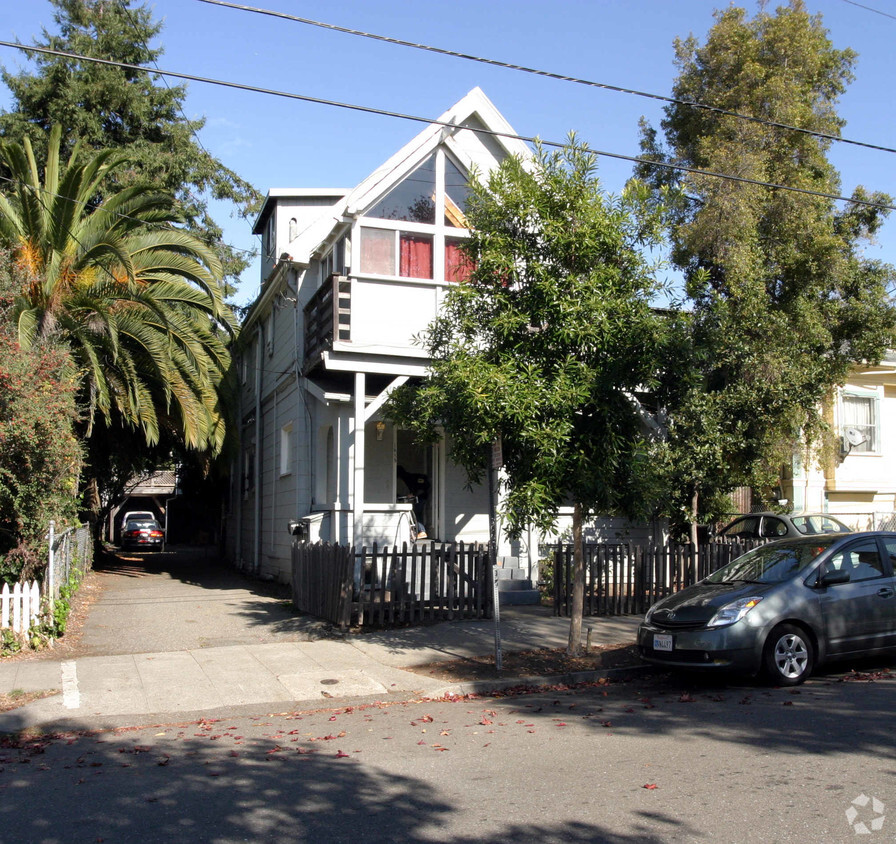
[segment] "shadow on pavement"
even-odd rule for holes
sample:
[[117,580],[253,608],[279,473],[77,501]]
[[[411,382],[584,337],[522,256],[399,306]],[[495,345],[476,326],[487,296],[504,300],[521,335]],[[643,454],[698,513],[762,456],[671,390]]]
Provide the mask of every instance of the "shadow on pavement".
[[93,576],[99,587],[98,596],[87,611],[80,635],[82,655],[103,655],[170,651],[222,646],[258,644],[284,640],[306,640],[326,635],[328,627],[323,622],[301,614],[291,604],[289,586],[251,578],[223,563],[213,548],[178,546],[170,547],[162,552],[104,552],[95,560]]
[[[184,842],[208,841],[323,842],[431,842],[445,836],[455,843],[539,841],[548,844],[654,844],[696,832],[683,820],[655,815],[646,823],[635,822],[630,831],[621,835],[599,825],[569,819],[576,807],[558,804],[555,816],[537,824],[520,822],[506,804],[494,803],[485,791],[476,797],[458,778],[455,766],[440,784],[380,766],[377,759],[346,753],[333,747],[319,748],[306,742],[291,744],[289,735],[243,740],[226,721],[209,727],[200,722],[162,733],[70,735],[30,740],[0,749],[2,763],[15,771],[15,790],[19,795],[53,794],[37,808],[31,799],[8,799],[0,810],[2,829],[14,829],[18,844],[52,841],[147,841]],[[470,802],[488,813],[470,812]],[[666,835],[652,834],[659,827]]]

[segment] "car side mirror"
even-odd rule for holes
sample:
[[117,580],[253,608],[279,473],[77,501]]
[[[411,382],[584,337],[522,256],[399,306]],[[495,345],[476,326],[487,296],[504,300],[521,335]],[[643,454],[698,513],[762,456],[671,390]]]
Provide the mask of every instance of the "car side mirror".
[[816,582],[816,587],[821,588],[842,583],[850,582],[850,572],[845,570],[830,570],[821,575]]

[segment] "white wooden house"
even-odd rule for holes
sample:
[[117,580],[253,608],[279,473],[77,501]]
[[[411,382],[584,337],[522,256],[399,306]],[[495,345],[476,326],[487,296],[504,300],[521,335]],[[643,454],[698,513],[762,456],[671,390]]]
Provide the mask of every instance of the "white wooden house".
[[784,493],[797,511],[829,512],[857,529],[886,528],[896,529],[896,371],[896,352],[890,350],[878,366],[855,367],[844,387],[840,388],[827,408],[827,420],[837,435],[839,443],[838,452],[823,459],[801,459],[803,455],[797,455],[792,476],[785,482]]
[[398,500],[407,491],[400,478],[402,470],[427,478],[428,494],[420,505],[428,537],[446,541],[486,541],[488,534],[486,489],[466,490],[464,472],[447,461],[444,444],[422,448],[380,415],[390,391],[410,378],[426,376],[427,360],[415,339],[433,320],[447,287],[465,272],[459,246],[467,235],[464,212],[471,168],[485,174],[509,154],[528,156],[530,151],[483,92],[475,88],[353,189],[273,189],[268,195],[253,230],[262,236],[262,288],[244,323],[239,356],[241,451],[238,470],[234,472],[226,523],[227,548],[237,564],[262,576],[289,580],[292,521],[299,521],[308,538],[359,545],[408,542],[412,505]]

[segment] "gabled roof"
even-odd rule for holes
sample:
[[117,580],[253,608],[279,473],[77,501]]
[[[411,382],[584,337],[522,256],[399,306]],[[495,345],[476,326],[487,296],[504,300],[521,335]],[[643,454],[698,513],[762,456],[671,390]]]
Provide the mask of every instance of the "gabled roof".
[[[531,155],[529,147],[516,137],[512,127],[478,86],[445,112],[348,193],[344,198],[306,228],[292,243],[292,253],[296,261],[307,262],[326,241],[336,225],[344,220],[361,214],[417,167],[441,144],[445,144],[467,171],[485,165],[490,158],[517,155],[525,158]],[[479,144],[465,142],[476,129]],[[478,147],[482,155],[475,154]]]

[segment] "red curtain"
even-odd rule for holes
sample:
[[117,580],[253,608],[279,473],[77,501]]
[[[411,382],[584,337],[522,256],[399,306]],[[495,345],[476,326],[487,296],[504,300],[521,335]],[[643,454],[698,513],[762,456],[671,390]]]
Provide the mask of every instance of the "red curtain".
[[402,233],[400,237],[400,265],[399,276],[407,278],[414,278],[429,279],[433,278],[433,241],[431,237]]
[[447,281],[452,282],[463,282],[469,279],[473,269],[473,265],[469,258],[462,250],[460,241],[446,240],[445,249],[445,276]]

